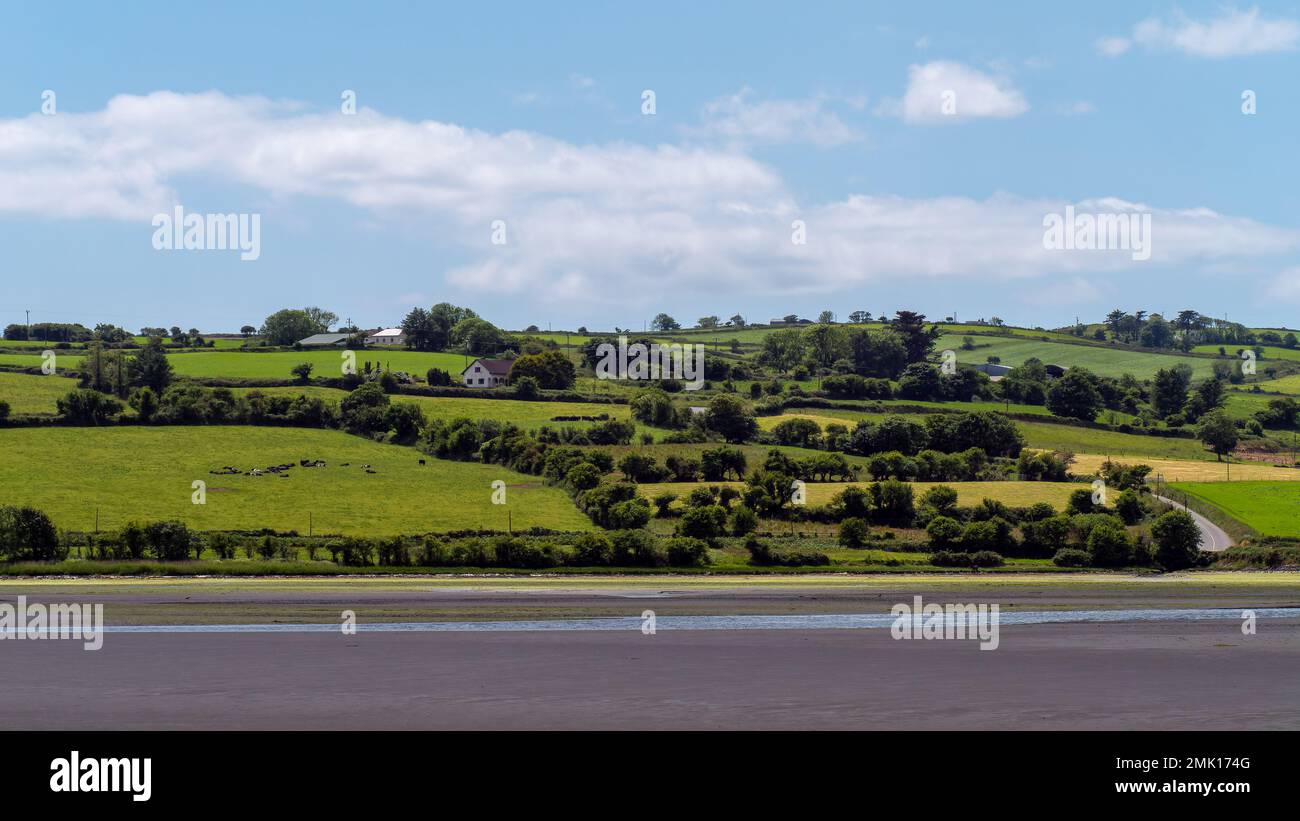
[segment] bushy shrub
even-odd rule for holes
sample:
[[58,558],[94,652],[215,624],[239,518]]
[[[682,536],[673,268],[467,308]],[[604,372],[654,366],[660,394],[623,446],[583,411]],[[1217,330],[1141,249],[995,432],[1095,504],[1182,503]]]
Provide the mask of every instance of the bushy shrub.
[[742,505],[736,507],[730,514],[728,522],[728,529],[733,536],[745,536],[754,531],[758,525],[758,517],[752,510]]
[[971,554],[963,552],[941,551],[936,551],[930,555],[929,561],[931,565],[939,567],[970,567],[972,559]]
[[602,566],[609,565],[613,558],[613,544],[607,535],[599,533],[583,534],[574,542],[573,549],[572,564],[580,566]]
[[770,545],[751,536],[745,543],[745,548],[750,554],[750,563],[759,566],[785,566],[789,567],[810,566],[825,566],[830,564],[830,559],[827,555],[818,551],[804,550],[774,549]]
[[678,533],[683,536],[709,540],[724,535],[727,521],[726,511],[720,505],[690,506],[683,512],[678,528]]
[[996,552],[992,551],[976,551],[970,555],[971,566],[976,568],[991,567],[999,567],[1005,564],[1003,556]]
[[946,516],[935,516],[926,527],[932,549],[939,550],[945,550],[955,547],[960,543],[963,533],[963,526],[956,520]]
[[1053,557],[1053,563],[1058,566],[1063,567],[1086,567],[1091,565],[1092,558],[1090,553],[1085,550],[1070,548],[1065,548],[1057,551]]
[[1102,522],[1091,528],[1086,543],[1093,565],[1101,567],[1114,567],[1123,566],[1130,563],[1133,557],[1133,543],[1127,531],[1120,524],[1113,522]]
[[662,546],[667,554],[668,562],[671,566],[686,567],[709,565],[708,545],[698,538],[682,537],[666,539]]
[[60,545],[56,529],[50,518],[40,510],[30,507],[7,506],[0,506],[0,560],[10,561],[27,560],[50,560],[66,558],[68,548]]
[[869,536],[869,528],[867,522],[863,519],[854,517],[846,519],[841,523],[839,530],[839,541],[841,545],[851,548],[862,548],[866,543]]

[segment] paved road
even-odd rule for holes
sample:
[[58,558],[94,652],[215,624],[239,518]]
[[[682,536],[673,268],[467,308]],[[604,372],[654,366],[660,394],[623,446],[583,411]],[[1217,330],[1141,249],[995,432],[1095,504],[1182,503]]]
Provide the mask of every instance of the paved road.
[[1190,514],[1201,531],[1202,539],[1201,549],[1214,552],[1222,551],[1233,545],[1233,540],[1223,529],[1204,516],[1190,509],[1184,509],[1182,504],[1166,497],[1157,495],[1154,497]]

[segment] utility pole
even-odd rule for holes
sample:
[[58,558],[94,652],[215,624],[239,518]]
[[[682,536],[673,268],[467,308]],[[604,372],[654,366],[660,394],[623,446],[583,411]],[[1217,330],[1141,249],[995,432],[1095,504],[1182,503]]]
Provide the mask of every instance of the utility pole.
[[25,314],[26,314],[25,331],[25,341],[30,341],[30,309],[26,309]]

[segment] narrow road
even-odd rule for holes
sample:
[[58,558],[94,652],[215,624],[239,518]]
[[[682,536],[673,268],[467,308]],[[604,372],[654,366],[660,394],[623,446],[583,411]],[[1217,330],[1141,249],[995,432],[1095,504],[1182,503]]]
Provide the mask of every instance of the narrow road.
[[1201,514],[1188,508],[1183,508],[1182,504],[1166,497],[1153,494],[1155,498],[1167,503],[1176,509],[1183,510],[1193,518],[1201,532],[1202,538],[1201,550],[1214,552],[1225,550],[1233,544],[1233,540],[1223,529]]

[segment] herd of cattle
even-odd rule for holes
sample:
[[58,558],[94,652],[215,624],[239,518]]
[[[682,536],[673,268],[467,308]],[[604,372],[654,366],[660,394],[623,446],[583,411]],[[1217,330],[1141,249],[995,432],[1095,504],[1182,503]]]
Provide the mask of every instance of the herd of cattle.
[[[268,474],[274,474],[284,478],[288,478],[288,471],[295,467],[294,463],[286,463],[262,468],[252,468],[246,471],[242,471],[232,466],[224,466],[219,469],[208,472],[213,475],[233,475],[260,476]],[[327,463],[323,460],[302,459],[296,466],[307,468],[326,467]],[[364,464],[360,466],[368,475],[377,473],[370,464]],[[350,463],[341,463],[339,467],[350,467]],[[425,460],[420,460],[422,465]]]

